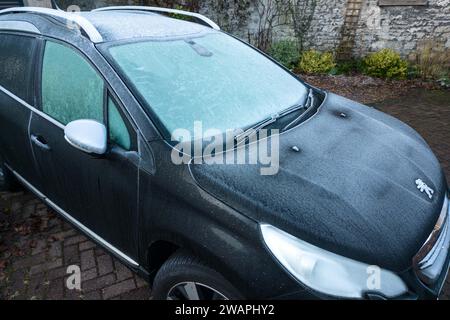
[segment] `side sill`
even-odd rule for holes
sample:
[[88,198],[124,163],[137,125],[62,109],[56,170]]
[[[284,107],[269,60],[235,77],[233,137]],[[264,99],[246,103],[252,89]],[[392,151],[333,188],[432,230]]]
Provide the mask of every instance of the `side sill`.
[[75,219],[45,196],[45,195],[36,188],[10,167],[11,166],[6,165],[6,166],[22,184],[23,184],[32,192],[58,213],[64,218],[97,243],[108,250],[114,255],[134,268],[138,268],[139,264],[131,258],[112,245]]

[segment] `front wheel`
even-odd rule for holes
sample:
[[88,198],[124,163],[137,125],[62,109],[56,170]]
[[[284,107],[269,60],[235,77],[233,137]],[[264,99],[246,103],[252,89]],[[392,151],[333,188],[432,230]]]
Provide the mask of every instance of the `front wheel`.
[[153,299],[158,300],[179,300],[183,301],[192,300],[238,300],[244,298],[224,277],[214,270],[209,267],[197,258],[185,252],[177,252],[165,262],[155,277],[153,288]]

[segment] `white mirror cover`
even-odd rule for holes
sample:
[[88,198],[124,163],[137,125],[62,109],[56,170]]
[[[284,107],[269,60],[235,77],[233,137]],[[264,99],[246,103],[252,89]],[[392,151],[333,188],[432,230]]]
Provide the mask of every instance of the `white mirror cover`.
[[65,128],[65,137],[66,141],[74,147],[88,153],[92,153],[101,155],[105,153],[107,148],[107,132],[106,127],[102,124],[94,120],[77,120],[69,123]]

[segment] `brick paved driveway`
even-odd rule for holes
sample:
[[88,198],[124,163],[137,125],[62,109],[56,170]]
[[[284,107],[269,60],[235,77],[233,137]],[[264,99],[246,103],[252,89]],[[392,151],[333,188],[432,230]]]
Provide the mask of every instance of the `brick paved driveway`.
[[[135,275],[119,262],[60,219],[56,214],[28,192],[12,194],[0,194],[0,262],[6,260],[6,269],[0,275],[0,299],[140,299],[148,299],[150,292],[145,282]],[[66,270],[69,265],[76,265],[81,268],[82,282],[82,291],[68,290],[65,285],[67,275]]]
[[[14,194],[6,193],[0,194],[0,299],[149,299],[150,291],[145,283],[120,263],[77,232],[56,216],[54,212],[43,204],[28,192]],[[379,104],[377,108],[393,115],[408,123],[419,131],[430,144],[442,163],[448,178],[450,178],[450,92],[442,93],[432,93],[419,90],[412,92],[406,97],[396,101],[391,101]],[[76,264],[82,268],[82,292],[68,290],[65,285],[66,270],[67,266]],[[450,286],[448,282],[442,298],[450,300]]]

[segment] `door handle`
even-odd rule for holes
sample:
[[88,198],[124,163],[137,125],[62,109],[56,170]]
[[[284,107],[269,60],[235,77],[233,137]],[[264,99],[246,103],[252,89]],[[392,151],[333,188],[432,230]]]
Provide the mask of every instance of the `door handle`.
[[31,135],[31,139],[32,143],[36,145],[38,147],[46,151],[50,151],[51,149],[49,146],[41,136],[33,135]]

